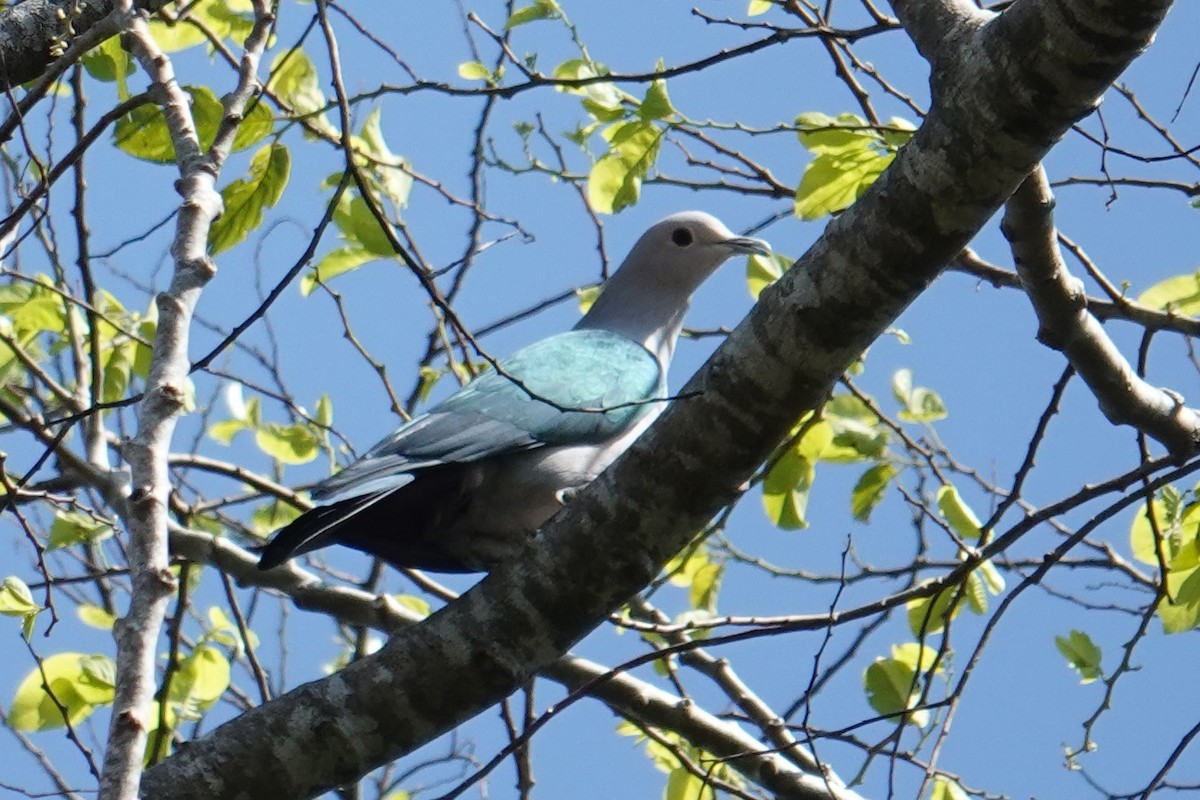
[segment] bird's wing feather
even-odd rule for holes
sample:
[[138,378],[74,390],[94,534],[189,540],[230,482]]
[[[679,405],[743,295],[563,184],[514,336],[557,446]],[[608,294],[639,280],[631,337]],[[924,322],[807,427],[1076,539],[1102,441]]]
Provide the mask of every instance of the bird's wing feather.
[[533,343],[500,363],[500,369],[482,374],[446,400],[391,434],[358,460],[314,488],[314,499],[327,500],[394,488],[408,482],[405,473],[443,464],[471,462],[501,454],[550,445],[599,444],[619,436],[652,407],[652,400],[663,397],[666,378],[657,359],[640,344],[618,334],[601,330],[573,330]]

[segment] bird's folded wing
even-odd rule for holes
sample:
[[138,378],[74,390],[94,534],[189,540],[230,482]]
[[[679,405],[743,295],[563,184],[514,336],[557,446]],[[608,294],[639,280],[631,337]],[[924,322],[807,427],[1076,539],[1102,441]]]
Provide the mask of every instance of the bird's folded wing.
[[604,330],[573,330],[532,344],[500,363],[499,369],[484,373],[449,398],[396,431],[342,471],[319,484],[312,493],[319,502],[395,489],[410,481],[409,472],[452,463],[467,463],[497,455],[549,445],[601,444],[622,434],[663,396],[666,378],[656,358],[637,342]]

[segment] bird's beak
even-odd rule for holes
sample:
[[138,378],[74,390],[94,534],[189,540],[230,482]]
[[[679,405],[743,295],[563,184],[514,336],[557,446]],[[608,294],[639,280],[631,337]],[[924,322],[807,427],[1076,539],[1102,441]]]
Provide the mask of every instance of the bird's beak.
[[768,256],[772,254],[772,250],[770,244],[763,240],[749,237],[735,237],[725,241],[724,244],[736,253],[755,254],[762,256]]

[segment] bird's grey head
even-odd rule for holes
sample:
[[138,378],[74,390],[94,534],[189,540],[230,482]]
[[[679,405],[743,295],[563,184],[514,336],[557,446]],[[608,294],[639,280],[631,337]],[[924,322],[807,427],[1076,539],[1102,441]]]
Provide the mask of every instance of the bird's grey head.
[[640,237],[618,270],[609,278],[592,307],[576,327],[605,329],[620,333],[644,344],[664,365],[669,362],[692,294],[721,264],[736,254],[770,254],[770,246],[762,240],[738,236],[714,216],[697,210],[673,214],[654,224]]
[[770,246],[762,240],[738,236],[716,217],[702,211],[687,211],[671,215],[654,224],[639,239],[622,265],[621,271],[648,273],[636,276],[640,282],[684,292],[684,300],[714,271],[729,258],[737,254],[769,254]]

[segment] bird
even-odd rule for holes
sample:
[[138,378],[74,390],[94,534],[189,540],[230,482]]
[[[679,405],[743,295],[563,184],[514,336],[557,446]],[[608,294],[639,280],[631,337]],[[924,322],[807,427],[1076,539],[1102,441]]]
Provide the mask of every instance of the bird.
[[336,543],[373,555],[396,567],[451,573],[486,572],[518,554],[551,516],[628,448],[666,406],[668,370],[693,292],[725,261],[736,254],[770,255],[770,246],[763,240],[735,235],[716,216],[690,210],[668,216],[646,230],[573,329],[530,344],[471,380],[454,394],[407,422],[343,469],[317,484],[311,493],[316,505],[279,530],[260,552],[259,569],[272,569],[296,556]]

